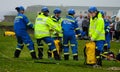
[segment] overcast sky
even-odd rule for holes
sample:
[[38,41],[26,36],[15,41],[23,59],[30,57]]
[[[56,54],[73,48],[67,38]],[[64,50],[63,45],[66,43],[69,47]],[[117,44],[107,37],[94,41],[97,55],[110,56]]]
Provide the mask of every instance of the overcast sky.
[[61,5],[66,6],[67,5],[72,6],[70,5],[75,6],[92,6],[90,5],[99,6],[107,6],[120,7],[120,0],[0,0],[0,12],[1,10],[5,11],[6,9],[6,11],[10,10],[14,10],[15,7],[18,6],[22,5],[26,7],[26,6],[35,5]]
[[13,9],[17,6],[22,6],[26,7],[32,5],[56,5],[71,6],[105,6],[110,7],[108,6],[115,7],[120,7],[120,0],[0,0],[0,14],[2,11],[2,13],[10,11],[16,11]]

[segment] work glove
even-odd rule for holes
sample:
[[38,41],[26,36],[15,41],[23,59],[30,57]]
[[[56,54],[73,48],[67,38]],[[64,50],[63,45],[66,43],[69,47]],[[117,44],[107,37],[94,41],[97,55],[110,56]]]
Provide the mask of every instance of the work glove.
[[91,36],[90,41],[94,41],[94,40]]
[[59,33],[55,33],[56,36],[59,37]]
[[57,33],[52,29],[49,30],[49,31],[55,33],[53,34]]
[[30,29],[34,30],[34,26],[35,25],[31,24],[30,25],[26,27],[29,29]]

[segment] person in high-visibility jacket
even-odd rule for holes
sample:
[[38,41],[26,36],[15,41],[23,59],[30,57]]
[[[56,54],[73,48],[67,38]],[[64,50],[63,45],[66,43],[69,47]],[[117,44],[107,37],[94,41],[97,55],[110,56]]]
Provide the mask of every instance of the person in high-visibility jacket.
[[96,57],[97,61],[95,66],[102,66],[102,62],[101,55],[100,55],[103,51],[104,44],[105,38],[104,22],[104,19],[102,18],[102,14],[99,12],[95,6],[91,6],[91,8],[90,6],[88,10],[90,17],[90,24],[89,31],[89,35],[91,39],[91,41],[95,41],[96,45]]
[[51,32],[49,32],[52,27],[54,30],[57,30],[55,31],[59,33],[60,32],[59,28],[55,25],[51,19],[48,14],[49,12],[48,8],[46,7],[42,7],[41,12],[37,17],[35,23],[35,29],[34,27],[35,35],[36,40],[37,38],[38,50],[38,58],[41,59],[42,59],[43,55],[43,54],[42,50],[43,52],[42,48],[38,48],[41,46],[41,40],[43,40],[48,44],[49,48],[50,51],[53,52],[55,60],[60,60],[60,58],[56,50],[56,48],[54,44],[54,40],[51,38],[50,33]]
[[28,33],[27,32],[27,26],[31,28],[33,28],[33,25],[24,14],[24,7],[22,6],[14,8],[16,9],[18,13],[16,17],[15,16],[14,25],[14,30],[16,35],[17,41],[18,42],[17,47],[15,51],[14,56],[16,58],[18,58],[20,54],[22,49],[23,49],[24,44],[26,44],[30,51],[31,55],[33,59],[36,59],[36,54],[34,48],[34,44],[31,39]]
[[105,39],[104,50],[103,48],[104,52],[103,50],[104,54],[107,54],[110,50],[110,24],[109,20],[105,18],[105,12],[102,10],[100,10],[101,13],[104,19],[105,27]]
[[70,41],[70,45],[72,49],[73,59],[74,60],[78,60],[78,50],[76,36],[75,35],[77,34],[79,38],[81,36],[80,31],[80,29],[78,27],[77,22],[74,17],[75,13],[75,10],[73,9],[69,9],[68,12],[68,14],[65,19],[63,19],[62,23],[63,37],[63,42],[64,56],[64,60],[69,60],[69,43]]
[[[62,31],[59,33],[58,34],[55,30],[51,29],[51,36],[54,40],[58,54],[60,55],[60,54],[62,50],[62,36],[63,38],[62,30],[61,21],[62,23],[62,18],[60,17],[61,13],[62,12],[60,8],[55,8],[53,12],[54,14],[55,15],[51,16],[51,18],[53,22],[57,27],[58,25],[58,28]],[[48,57],[51,57],[51,54],[48,50]],[[57,46],[58,45],[60,46]]]
[[58,27],[61,31],[62,32],[57,35],[56,36],[56,31],[55,31],[51,34],[51,38],[52,37],[55,39],[59,37],[62,38],[63,37],[62,30],[61,21],[62,23],[62,18],[60,17],[61,13],[61,9],[59,8],[57,8],[53,11],[54,15],[55,16],[51,16],[52,21],[53,19],[54,24],[58,26]]

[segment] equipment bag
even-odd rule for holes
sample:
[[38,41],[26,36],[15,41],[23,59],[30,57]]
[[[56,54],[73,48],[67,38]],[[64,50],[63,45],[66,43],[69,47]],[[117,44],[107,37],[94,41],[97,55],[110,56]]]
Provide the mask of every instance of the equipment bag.
[[92,65],[96,64],[96,60],[95,51],[96,47],[95,42],[87,42],[85,46],[84,51],[85,62],[84,63],[88,65]]
[[60,54],[60,44],[59,46],[60,40],[54,40],[54,41],[58,54]]
[[[54,39],[54,43],[57,51],[60,56],[61,49],[60,46],[61,48],[60,41],[61,40],[56,39],[55,41]],[[54,57],[53,52],[52,53],[52,57]]]

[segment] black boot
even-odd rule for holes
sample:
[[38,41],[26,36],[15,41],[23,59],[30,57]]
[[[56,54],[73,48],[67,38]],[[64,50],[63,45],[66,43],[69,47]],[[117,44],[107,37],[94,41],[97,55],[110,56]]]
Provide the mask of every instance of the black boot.
[[47,52],[48,56],[48,59],[51,59],[52,58],[52,54],[51,51],[49,51]]
[[60,49],[59,50],[59,54],[61,54],[63,50],[63,45],[60,41],[59,45]]
[[98,50],[96,50],[96,57],[97,61],[96,64],[100,66],[102,66],[102,59],[100,55],[100,51]]
[[57,51],[53,51],[54,56],[55,60],[60,60],[60,56],[58,55]]
[[97,59],[97,65],[102,66],[102,61],[101,57]]
[[42,59],[43,57],[43,48],[38,48],[38,59]]
[[64,60],[69,60],[69,55],[64,55]]
[[109,50],[107,46],[104,46],[103,52],[104,51],[103,53],[106,54],[108,54]]
[[15,50],[14,56],[15,58],[19,58],[19,56],[21,52],[20,50]]
[[35,52],[31,52],[30,54],[31,54],[32,59],[37,59],[36,54]]
[[73,60],[79,61],[78,60],[78,55],[74,55],[76,56],[73,56]]
[[[108,50],[107,46],[104,46],[103,53],[103,54],[107,56],[109,51]],[[107,60],[107,58],[103,57],[101,58]]]
[[104,50],[103,48],[104,52],[105,52],[109,51],[108,50],[107,46],[104,46]]

